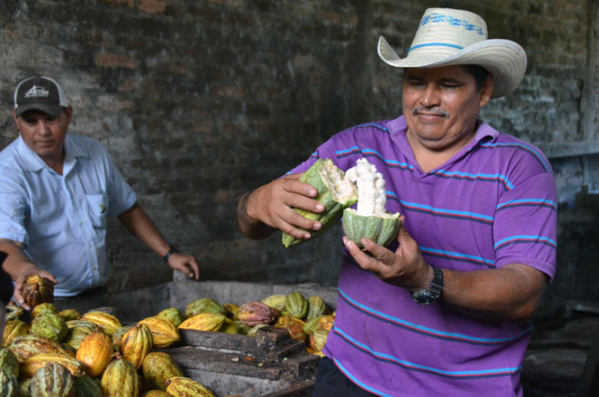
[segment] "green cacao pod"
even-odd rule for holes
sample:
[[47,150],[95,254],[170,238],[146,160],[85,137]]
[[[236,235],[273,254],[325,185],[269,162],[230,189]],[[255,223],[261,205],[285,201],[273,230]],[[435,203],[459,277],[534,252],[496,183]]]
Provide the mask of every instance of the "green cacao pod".
[[140,380],[137,371],[131,362],[121,358],[117,358],[108,365],[101,378],[101,387],[105,397],[138,397],[140,390]]
[[206,313],[213,313],[217,314],[226,315],[227,313],[225,309],[219,302],[214,299],[210,298],[201,298],[191,302],[187,305],[185,314],[187,318],[189,318],[199,314]]
[[87,336],[95,332],[101,331],[101,328],[95,324],[89,321],[81,320],[71,320],[66,323],[69,330],[66,337],[62,342],[67,345],[75,349],[78,349],[80,345],[82,340]]
[[20,387],[17,379],[15,375],[9,372],[0,369],[0,396],[5,397],[20,397]]
[[68,332],[68,327],[65,321],[60,315],[47,312],[39,315],[32,320],[31,327],[31,333],[44,337],[57,342],[61,342],[66,336]]
[[[343,209],[350,207],[358,201],[358,196],[354,184],[346,179],[343,171],[336,167],[331,159],[319,159],[300,177],[300,181],[307,183],[314,187],[318,191],[317,195],[314,199],[324,205],[325,209],[323,213],[314,213],[300,209],[294,209],[297,213],[308,219],[315,220],[322,223],[321,229],[317,231],[310,231],[313,239],[323,234],[327,231],[341,218]],[[298,244],[308,240],[298,239],[286,233],[282,234],[282,242],[285,248]]]
[[59,313],[58,309],[53,305],[54,304],[49,302],[45,302],[39,304],[32,309],[31,313],[31,317],[34,318],[44,314],[54,314],[58,315]]
[[20,363],[24,363],[29,358],[36,355],[44,353],[53,353],[62,354],[66,356],[71,356],[71,354],[62,346],[58,343],[49,339],[36,335],[31,334],[22,336],[16,338],[8,347],[14,354]]
[[309,304],[307,299],[300,293],[295,291],[288,294],[286,298],[285,305],[285,310],[289,316],[294,318],[303,319],[307,316],[309,308]]
[[177,327],[185,320],[185,316],[184,315],[178,308],[174,307],[170,307],[161,311],[157,314],[157,317],[166,319],[172,323]]
[[22,295],[26,304],[33,308],[39,304],[47,302],[53,302],[54,298],[54,285],[48,280],[38,275],[28,276],[22,287]]
[[99,379],[94,379],[87,375],[83,375],[75,378],[76,397],[103,397],[103,392],[100,383]]
[[308,313],[306,317],[306,321],[309,321],[315,318],[325,314],[328,310],[325,302],[321,297],[316,295],[313,295],[308,298],[308,307],[309,305]]
[[131,326],[124,326],[115,331],[115,332],[112,336],[112,340],[115,351],[119,352],[121,351],[122,341],[123,336],[133,327]]
[[280,314],[280,312],[261,302],[255,301],[250,301],[241,305],[238,310],[238,317],[240,322],[250,327],[260,324],[272,324]]
[[187,329],[201,331],[206,331],[215,332],[219,331],[224,322],[227,317],[221,314],[211,313],[202,313],[187,319],[179,325],[178,329]]
[[205,386],[199,382],[198,382],[186,377],[172,377],[166,381],[166,392],[171,395],[175,397],[214,397],[214,394]]
[[56,363],[50,363],[38,369],[33,376],[29,387],[30,393],[32,397],[45,397],[49,396],[56,397],[75,397],[75,392],[76,394],[74,379],[68,369],[61,365]]
[[363,238],[367,238],[379,245],[386,246],[390,244],[396,236],[400,226],[399,213],[391,214],[382,214],[362,216],[358,214],[356,210],[352,209],[345,209],[343,217],[343,226],[346,237],[357,244],[361,248],[363,248],[361,241]]
[[0,348],[0,369],[12,374],[18,378],[19,374],[19,362],[17,358],[12,351],[7,348]]
[[30,325],[23,321],[18,319],[14,319],[6,323],[2,337],[2,347],[8,347],[17,337],[28,335],[30,331]]
[[286,294],[275,294],[267,297],[261,300],[261,302],[269,306],[270,307],[282,312],[283,311],[285,310],[285,303],[287,296]]
[[147,355],[153,348],[152,341],[152,335],[149,328],[143,324],[137,324],[128,331],[125,334],[122,339],[121,348],[121,352],[124,359],[132,363],[135,369],[139,369],[143,361]]
[[175,377],[183,377],[184,375],[181,369],[172,359],[167,353],[161,352],[152,352],[147,355],[142,364],[142,373],[147,385],[150,389],[154,389],[164,391],[166,390],[165,382],[170,378]]

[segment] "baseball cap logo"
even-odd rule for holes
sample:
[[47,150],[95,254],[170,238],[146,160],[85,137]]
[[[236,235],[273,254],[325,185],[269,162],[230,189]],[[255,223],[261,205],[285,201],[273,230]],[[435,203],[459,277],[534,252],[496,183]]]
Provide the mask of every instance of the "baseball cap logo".
[[32,88],[25,93],[25,98],[48,97],[50,93],[45,87],[41,86],[34,85]]

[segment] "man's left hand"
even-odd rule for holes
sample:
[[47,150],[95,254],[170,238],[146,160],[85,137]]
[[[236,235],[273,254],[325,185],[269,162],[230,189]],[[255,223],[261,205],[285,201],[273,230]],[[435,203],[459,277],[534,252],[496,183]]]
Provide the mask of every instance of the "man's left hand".
[[179,253],[175,253],[168,258],[168,263],[170,267],[181,272],[185,275],[190,278],[194,278],[195,280],[199,280],[200,272],[199,267],[194,257],[190,255]]

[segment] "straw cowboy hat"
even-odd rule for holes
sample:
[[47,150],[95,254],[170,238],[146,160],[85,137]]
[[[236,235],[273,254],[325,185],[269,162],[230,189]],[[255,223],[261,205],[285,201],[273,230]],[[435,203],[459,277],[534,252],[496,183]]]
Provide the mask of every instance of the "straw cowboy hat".
[[443,8],[429,8],[425,12],[421,20],[411,46],[407,51],[407,56],[402,59],[394,51],[385,39],[381,35],[378,45],[378,53],[381,59],[391,66],[403,68],[418,68],[473,64],[481,66],[488,70],[493,77],[494,88],[491,97],[496,98],[507,95],[517,88],[523,78],[526,69],[527,59],[524,49],[518,44],[512,41],[503,39],[488,39],[486,23],[480,16],[468,11]]

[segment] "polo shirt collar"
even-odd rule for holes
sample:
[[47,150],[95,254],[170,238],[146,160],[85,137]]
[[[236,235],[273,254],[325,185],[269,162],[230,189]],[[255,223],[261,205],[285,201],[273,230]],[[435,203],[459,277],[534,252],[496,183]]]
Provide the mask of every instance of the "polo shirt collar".
[[[35,152],[28,147],[20,135],[19,134],[17,149],[20,156],[26,169],[32,172],[36,172],[48,166]],[[63,174],[66,174],[75,164],[77,157],[90,157],[69,135],[67,135],[64,142],[65,148],[65,158],[63,167],[64,171]]]

